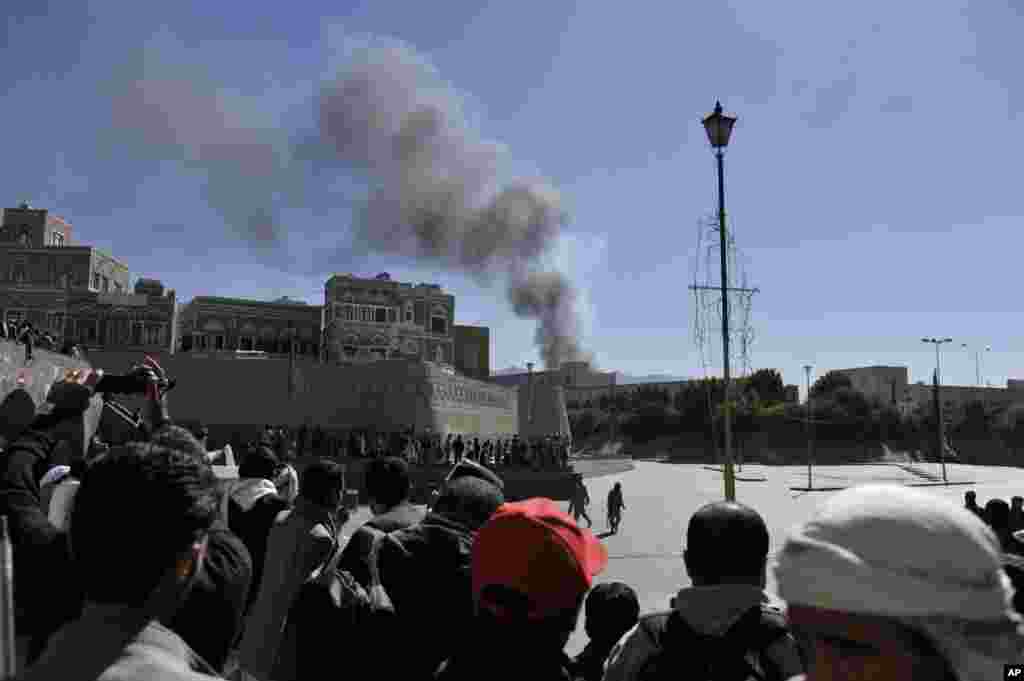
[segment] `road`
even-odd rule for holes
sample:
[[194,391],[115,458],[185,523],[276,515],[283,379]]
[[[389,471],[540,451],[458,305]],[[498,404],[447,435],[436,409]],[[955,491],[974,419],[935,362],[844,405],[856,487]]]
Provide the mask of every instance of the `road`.
[[[609,551],[609,566],[596,582],[623,581],[638,592],[642,613],[668,608],[669,599],[680,588],[689,584],[681,556],[686,526],[692,513],[705,504],[723,498],[722,475],[699,464],[676,464],[638,461],[632,470],[623,471],[624,465],[603,464],[602,471],[616,471],[586,480],[592,502],[589,511],[597,534],[607,531],[605,498],[615,481],[622,482],[626,509],[618,535],[601,537]],[[763,477],[763,482],[737,482],[737,499],[757,509],[763,515],[770,533],[772,554],[781,546],[789,529],[813,516],[820,504],[835,492],[794,492],[789,487],[806,486],[806,466],[764,466],[751,464],[743,467],[744,477]],[[1024,468],[978,467],[954,464],[947,466],[950,481],[975,481],[971,486],[930,487],[925,489],[961,502],[966,489],[976,489],[980,505],[994,497],[1007,498],[1024,492]],[[872,482],[921,483],[925,479],[892,465],[859,465],[855,466],[823,466],[814,468],[814,486],[839,487]],[[566,649],[571,655],[579,652],[586,643],[582,618]],[[354,528],[369,518],[368,510],[362,507],[347,527]],[[934,474],[940,469],[933,464],[919,465]],[[768,589],[774,590],[774,575],[768,570]]]
[[[596,533],[606,532],[606,496],[615,481],[621,482],[627,507],[618,535],[602,537],[609,551],[609,567],[595,582],[623,581],[637,591],[643,613],[667,608],[669,600],[681,587],[689,585],[681,555],[687,524],[692,513],[705,504],[723,499],[722,475],[701,465],[637,462],[633,471],[586,480],[592,502],[590,513]],[[806,467],[748,465],[743,467],[744,477],[765,477],[765,482],[737,482],[737,500],[753,507],[761,513],[768,526],[773,554],[780,548],[790,528],[811,518],[821,503],[835,492],[793,492],[790,486],[806,486]],[[1024,495],[1024,469],[954,465],[947,466],[949,481],[975,481],[976,485],[924,488],[929,491],[961,502],[967,489],[977,490],[979,505],[996,496],[1008,500],[1014,495]],[[834,487],[876,482],[920,483],[925,480],[894,466],[823,466],[814,468],[813,485]],[[582,618],[566,649],[571,655],[579,652],[586,643]],[[774,591],[774,574],[768,569],[768,589]],[[940,470],[933,464],[921,464],[931,473]]]

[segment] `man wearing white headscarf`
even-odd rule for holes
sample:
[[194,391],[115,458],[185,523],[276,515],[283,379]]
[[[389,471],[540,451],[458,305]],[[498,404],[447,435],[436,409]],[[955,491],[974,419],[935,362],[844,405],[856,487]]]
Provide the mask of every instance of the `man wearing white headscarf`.
[[808,678],[817,681],[836,679],[979,681],[1002,677],[1004,664],[1024,661],[1024,635],[1019,617],[1011,609],[1012,588],[1003,568],[999,542],[991,530],[969,511],[943,498],[914,489],[888,485],[870,485],[842,491],[829,499],[815,519],[793,531],[779,554],[776,569],[779,596],[788,601],[790,625],[809,640],[814,658]]

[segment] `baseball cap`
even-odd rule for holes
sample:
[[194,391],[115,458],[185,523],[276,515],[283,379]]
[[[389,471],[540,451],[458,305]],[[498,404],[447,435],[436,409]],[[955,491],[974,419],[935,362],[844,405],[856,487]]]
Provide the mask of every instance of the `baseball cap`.
[[523,501],[504,503],[479,531],[474,542],[472,560],[472,583],[474,596],[478,598],[486,586],[497,585],[514,589],[528,598],[530,619],[538,619],[576,606],[581,595],[591,587],[592,578],[604,570],[608,557],[606,547],[588,530],[582,529],[549,498],[534,498]]

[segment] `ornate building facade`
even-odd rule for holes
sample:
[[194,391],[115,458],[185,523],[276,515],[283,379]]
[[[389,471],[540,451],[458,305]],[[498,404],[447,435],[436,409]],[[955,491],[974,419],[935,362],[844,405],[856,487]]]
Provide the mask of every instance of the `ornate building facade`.
[[436,284],[414,284],[392,281],[387,272],[370,279],[358,278],[352,275],[334,275],[325,284],[324,330],[329,361],[344,364],[358,364],[382,359],[399,358],[418,359],[453,365],[455,358],[455,334],[453,326],[455,307],[455,297],[446,293]]
[[321,307],[286,299],[270,302],[218,297],[197,297],[182,307],[180,314],[180,351],[196,353],[231,353],[239,351],[260,351],[269,354],[285,354],[290,352],[289,339],[294,338],[296,355],[318,358],[320,350]]
[[72,225],[46,211],[23,205],[5,210],[0,225],[0,314],[9,324],[28,319],[36,328],[48,331],[62,339],[74,339],[86,348],[106,347],[167,349],[173,347],[177,305],[174,290],[166,290],[159,281],[140,279],[132,292],[129,271],[125,264],[94,247],[72,244]]

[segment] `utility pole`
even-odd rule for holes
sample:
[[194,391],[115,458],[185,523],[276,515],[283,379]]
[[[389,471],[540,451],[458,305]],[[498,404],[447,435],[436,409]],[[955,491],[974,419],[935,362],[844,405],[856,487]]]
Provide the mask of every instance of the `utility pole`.
[[934,408],[936,419],[935,439],[939,457],[941,462],[943,482],[948,484],[945,456],[945,444],[943,416],[940,395],[941,372],[940,361],[940,348],[944,344],[953,342],[951,338],[940,339],[936,338],[923,338],[922,342],[934,345],[936,354],[936,365],[933,384]]
[[808,442],[807,477],[808,475],[807,485],[809,491],[812,487],[813,438],[812,413],[811,378],[812,365],[805,365],[804,368],[806,376],[807,395],[806,402],[806,422]]
[[617,436],[618,417],[616,387],[617,373],[613,371],[611,378],[611,404],[610,402],[611,412],[610,443],[614,443]]

